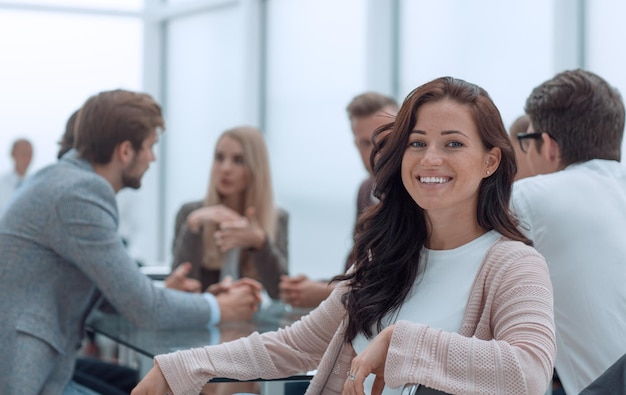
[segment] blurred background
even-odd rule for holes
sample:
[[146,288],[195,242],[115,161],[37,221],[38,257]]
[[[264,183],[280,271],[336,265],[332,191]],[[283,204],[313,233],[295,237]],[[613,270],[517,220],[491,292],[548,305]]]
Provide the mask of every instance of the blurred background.
[[324,279],[340,272],[351,245],[357,187],[366,176],[353,141],[345,108],[352,97],[366,90],[375,90],[402,100],[412,89],[438,76],[451,75],[483,86],[493,98],[507,127],[523,112],[524,102],[532,88],[560,71],[581,67],[599,74],[624,93],[626,89],[626,51],[619,49],[626,34],[626,3],[622,0],[197,0],[0,0],[0,172],[9,171],[11,141],[23,136],[34,143],[34,155],[29,174],[55,161],[58,143],[68,117],[94,92],[119,88],[149,92],[163,105],[167,127],[157,147],[158,159],[147,172],[141,190],[120,192],[121,232],[130,242],[131,254],[146,265],[170,265],[174,218],[181,203],[202,198],[207,186],[215,139],[223,130],[247,123],[261,128],[268,142],[277,204],[290,212],[290,271]]

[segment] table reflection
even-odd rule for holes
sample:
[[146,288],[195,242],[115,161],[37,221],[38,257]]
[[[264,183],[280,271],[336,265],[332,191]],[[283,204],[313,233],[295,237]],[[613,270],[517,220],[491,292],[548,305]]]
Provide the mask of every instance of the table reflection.
[[[152,358],[159,354],[169,353],[173,351],[221,343],[249,335],[255,331],[262,333],[275,330],[290,325],[311,310],[294,308],[278,301],[273,301],[258,311],[251,321],[228,323],[223,323],[213,327],[203,327],[167,330],[156,330],[136,327],[123,317],[117,314],[97,311],[90,316],[87,322],[87,328],[98,334],[108,338],[138,355],[130,365],[139,369],[141,376],[145,375],[152,365]],[[303,374],[279,380],[264,380],[262,384],[245,382],[223,378],[215,378],[203,389],[202,394],[216,394],[240,392],[246,391],[256,393],[286,393],[274,386],[270,391],[268,382],[292,382],[309,381],[312,377],[311,373],[303,372]],[[217,383],[222,385],[215,385],[211,383]]]

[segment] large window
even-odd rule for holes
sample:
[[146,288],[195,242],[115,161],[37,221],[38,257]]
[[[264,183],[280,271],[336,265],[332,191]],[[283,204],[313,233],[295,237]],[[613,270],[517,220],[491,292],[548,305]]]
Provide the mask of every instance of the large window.
[[[27,138],[34,144],[34,154],[29,174],[56,161],[59,140],[65,129],[65,124],[70,115],[83,104],[88,97],[100,91],[120,88],[142,90],[142,56],[143,24],[139,12],[135,15],[112,8],[114,2],[106,1],[94,2],[65,0],[61,1],[20,2],[21,7],[0,6],[0,51],[2,58],[0,69],[0,106],[2,110],[0,140],[0,172],[8,171],[12,165],[9,152],[12,142],[17,138]],[[137,192],[125,191],[119,195],[121,217],[120,231],[129,239],[132,233],[142,237],[152,224],[144,219],[155,216],[136,211]],[[55,5],[70,5],[79,2],[81,6],[94,8],[51,7]],[[126,10],[134,3],[136,9],[138,1],[119,2],[124,4]],[[148,252],[134,242],[134,251]],[[100,8],[104,3],[109,7],[105,10]],[[144,256],[139,259],[151,259]]]
[[[618,46],[613,44],[620,42],[622,38],[626,36],[626,25],[623,24],[621,16],[626,14],[626,3],[609,0],[587,1],[586,16],[585,62],[585,67],[591,71],[597,73],[604,78],[611,84],[618,88],[623,98],[626,98],[626,52],[620,50]],[[626,153],[626,141],[622,141],[623,160]]]
[[441,76],[453,76],[478,84],[488,91],[501,113],[507,128],[523,111],[524,101],[534,86],[551,77],[555,69],[553,33],[556,27],[553,1],[533,0],[518,2],[504,2],[497,0],[480,0],[468,2],[453,0],[430,1],[426,0],[403,0],[401,4],[400,63],[400,89],[403,96],[421,84]]
[[356,211],[356,194],[359,183],[367,176],[354,145],[345,107],[353,96],[367,89],[366,70],[366,2],[361,0],[337,1],[294,2],[289,0],[274,0],[269,2],[268,15],[267,80],[267,119],[266,130],[270,145],[275,182],[279,201],[290,213],[290,268],[293,273],[305,273],[315,278],[330,277],[342,271],[351,240]]
[[13,5],[20,8],[38,8],[43,9],[47,7],[53,7],[49,10],[57,10],[61,7],[78,7],[96,10],[105,10],[114,12],[123,11],[138,11],[142,9],[144,0],[15,0],[11,1],[2,1],[2,5]]
[[356,189],[366,174],[353,143],[345,108],[351,97],[366,90],[377,90],[402,100],[412,89],[433,78],[448,74],[480,84],[488,91],[500,109],[506,126],[522,113],[524,102],[533,87],[565,69],[587,66],[626,93],[626,56],[607,43],[618,42],[626,33],[619,20],[626,8],[612,0],[577,1],[557,0],[535,0],[508,2],[497,0],[385,0],[42,0],[0,1],[0,105],[3,111],[0,139],[0,172],[9,169],[9,144],[17,137],[27,137],[35,143],[34,171],[56,160],[57,141],[70,114],[94,92],[120,87],[151,92],[164,106],[167,129],[160,144],[158,163],[148,171],[142,189],[129,198],[122,197],[123,230],[133,238],[132,254],[149,264],[170,265],[174,216],[182,203],[204,197],[216,137],[226,129],[244,123],[262,128],[268,143],[277,203],[290,213],[290,270],[325,279],[340,271],[351,244],[351,231],[354,224]]
[[15,138],[21,136],[31,139],[34,144],[34,157],[31,170],[35,170],[54,161],[56,157],[57,143],[64,130],[66,119],[91,95],[102,90],[121,88],[137,90],[141,88],[142,66],[142,24],[139,18],[119,18],[107,16],[9,10],[0,12],[0,53],[2,53],[2,63],[0,77],[0,105],[3,109],[2,123],[0,137],[0,151],[4,158],[0,163],[4,171],[8,165],[8,147]]

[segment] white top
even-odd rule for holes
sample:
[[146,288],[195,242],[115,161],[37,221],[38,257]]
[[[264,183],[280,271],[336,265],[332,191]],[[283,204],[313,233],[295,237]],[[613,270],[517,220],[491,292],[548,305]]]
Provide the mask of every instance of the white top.
[[[420,323],[449,332],[459,332],[472,285],[479,268],[488,250],[501,236],[497,231],[491,231],[460,247],[450,250],[433,250],[424,248],[421,259],[425,259],[426,264],[423,272],[419,273],[411,292],[397,313],[387,315],[383,321],[385,327],[399,320],[403,320]],[[360,334],[353,340],[352,344],[357,354],[363,351],[370,341]],[[370,374],[364,383],[365,394],[370,394],[375,376]],[[393,389],[385,387],[383,395],[401,394],[402,388]]]
[[514,184],[512,206],[520,218],[529,228],[525,230],[534,243],[536,248],[545,258],[549,267],[554,289],[557,352],[555,367],[566,393],[577,394],[626,352],[626,167],[616,161],[592,160],[582,164],[572,165],[561,171],[520,180]]
[[22,180],[15,171],[11,171],[0,176],[0,216],[2,215],[5,209],[12,197],[16,188]]

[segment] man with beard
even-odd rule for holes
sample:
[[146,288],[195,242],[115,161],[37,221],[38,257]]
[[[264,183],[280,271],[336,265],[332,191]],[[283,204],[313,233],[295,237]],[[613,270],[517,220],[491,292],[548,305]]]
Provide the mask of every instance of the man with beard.
[[[236,284],[215,295],[183,292],[172,289],[155,288],[150,279],[143,275],[127,252],[117,232],[118,218],[115,194],[125,187],[140,188],[143,175],[155,158],[153,147],[164,124],[159,105],[149,95],[121,90],[101,92],[89,98],[79,112],[74,132],[74,149],[67,153],[56,163],[41,170],[23,183],[10,207],[0,221],[0,314],[4,323],[0,328],[0,350],[3,356],[0,366],[0,394],[68,394],[89,392],[71,380],[77,353],[83,337],[85,319],[100,299],[104,297],[120,313],[135,325],[157,329],[208,325],[222,321],[243,320],[251,318],[260,301],[260,285],[249,281]],[[184,288],[185,278],[180,278],[173,288]]]

